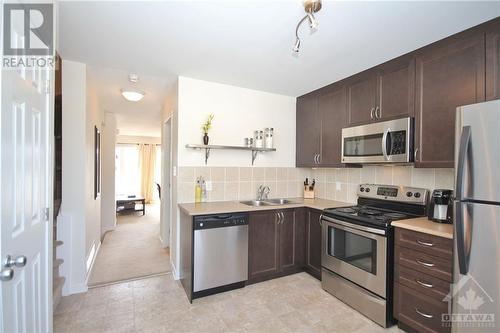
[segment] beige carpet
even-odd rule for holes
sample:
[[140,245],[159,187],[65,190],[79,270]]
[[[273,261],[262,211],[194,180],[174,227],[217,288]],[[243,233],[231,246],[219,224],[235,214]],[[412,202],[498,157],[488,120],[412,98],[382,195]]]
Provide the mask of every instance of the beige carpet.
[[117,226],[115,230],[106,233],[93,267],[89,281],[89,286],[93,286],[113,282],[136,278],[170,271],[170,266],[169,249],[162,248],[159,238],[159,226],[160,218],[159,205],[146,205],[146,215],[143,217],[141,212],[124,214],[117,215]]

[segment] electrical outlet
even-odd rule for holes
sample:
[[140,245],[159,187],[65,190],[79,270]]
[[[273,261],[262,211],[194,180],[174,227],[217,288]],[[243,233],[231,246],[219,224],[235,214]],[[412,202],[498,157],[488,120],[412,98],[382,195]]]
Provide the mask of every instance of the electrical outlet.
[[212,182],[210,181],[206,181],[206,191],[212,191]]
[[174,165],[172,170],[173,172],[173,176],[176,177],[177,175],[177,167],[175,166]]
[[340,182],[336,182],[336,191],[340,191],[341,189],[341,183]]

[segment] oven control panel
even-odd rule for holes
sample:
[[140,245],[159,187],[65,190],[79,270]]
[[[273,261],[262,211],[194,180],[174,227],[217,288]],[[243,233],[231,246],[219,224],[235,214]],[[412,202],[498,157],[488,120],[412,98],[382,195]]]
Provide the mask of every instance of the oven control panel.
[[427,189],[403,186],[390,185],[370,184],[360,184],[357,193],[359,197],[387,200],[412,203],[426,205],[429,193]]

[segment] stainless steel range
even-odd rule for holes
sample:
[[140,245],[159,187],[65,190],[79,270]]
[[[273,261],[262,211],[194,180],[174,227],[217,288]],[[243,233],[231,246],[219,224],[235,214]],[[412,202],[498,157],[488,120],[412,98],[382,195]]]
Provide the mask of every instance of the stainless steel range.
[[356,206],[330,209],[324,210],[321,218],[322,226],[322,288],[359,311],[383,327],[389,327],[392,323],[392,295],[394,248],[392,221],[417,217],[426,215],[426,205],[428,197],[428,190],[419,188],[385,185],[363,184],[358,187],[358,201]]

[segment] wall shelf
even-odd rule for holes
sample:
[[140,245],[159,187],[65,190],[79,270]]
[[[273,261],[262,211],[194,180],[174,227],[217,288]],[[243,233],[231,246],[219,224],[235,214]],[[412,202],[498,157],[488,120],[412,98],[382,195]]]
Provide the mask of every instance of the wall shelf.
[[213,149],[232,150],[238,150],[251,151],[252,157],[252,165],[253,165],[258,153],[261,152],[267,152],[276,151],[276,148],[261,148],[241,146],[219,145],[214,145],[192,144],[188,144],[184,147],[191,149],[205,150],[205,164],[207,164],[208,159],[210,155],[210,151]]

